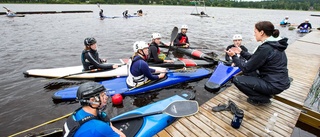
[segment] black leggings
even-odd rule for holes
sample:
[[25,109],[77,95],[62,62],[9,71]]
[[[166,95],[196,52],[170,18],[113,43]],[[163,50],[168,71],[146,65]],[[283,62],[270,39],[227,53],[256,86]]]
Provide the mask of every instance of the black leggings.
[[233,78],[233,82],[237,88],[251,99],[253,100],[265,102],[270,100],[269,99],[273,96],[270,95],[274,95],[283,92],[273,87],[272,85],[265,81],[260,78],[251,76],[235,76],[237,77]]

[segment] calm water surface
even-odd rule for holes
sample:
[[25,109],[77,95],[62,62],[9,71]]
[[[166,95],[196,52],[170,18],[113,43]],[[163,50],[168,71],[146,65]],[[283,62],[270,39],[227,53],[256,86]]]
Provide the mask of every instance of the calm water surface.
[[[1,75],[0,84],[0,117],[1,121],[0,126],[0,136],[7,136],[20,131],[37,125],[69,113],[79,107],[78,103],[66,102],[56,104],[52,101],[51,96],[57,89],[47,89],[43,87],[48,83],[56,80],[50,80],[43,78],[24,77],[23,72],[29,69],[63,67],[80,65],[80,54],[82,50],[84,37],[94,37],[97,39],[101,56],[108,59],[126,58],[132,55],[132,44],[136,41],[150,41],[150,37],[152,33],[157,32],[161,33],[163,37],[163,41],[170,41],[170,34],[174,26],[180,27],[183,23],[189,25],[188,34],[192,46],[207,48],[202,52],[217,52],[223,60],[224,48],[232,43],[231,39],[233,35],[238,33],[243,35],[243,42],[251,52],[259,43],[255,41],[253,34],[253,27],[256,22],[264,20],[268,20],[277,24],[286,16],[290,16],[289,22],[296,24],[303,22],[305,18],[309,18],[314,27],[318,27],[319,19],[309,16],[313,12],[297,11],[265,10],[251,9],[219,8],[206,7],[207,13],[215,18],[202,18],[190,15],[195,7],[165,6],[116,5],[100,5],[104,10],[104,14],[108,16],[120,16],[123,10],[128,9],[131,14],[141,7],[147,15],[143,17],[126,19],[121,18],[113,19],[99,20],[98,14],[99,10],[97,5],[15,5],[5,4],[1,6],[5,6],[15,11],[53,11],[76,10],[91,10],[95,12],[91,13],[67,14],[42,14],[27,15],[23,18],[8,18],[4,16],[0,16],[0,40],[3,52],[0,55],[0,77]],[[127,97],[125,98],[123,107],[114,107],[109,105],[107,110],[111,117],[152,102],[166,98],[185,89],[193,89],[196,93],[196,99],[201,104],[214,96],[214,94],[208,92],[203,88],[207,78],[199,81],[188,83],[165,89],[155,92],[138,96]],[[287,28],[279,28],[282,36],[288,37],[290,44],[302,36],[294,31],[288,31]],[[39,131],[54,127],[62,127],[64,120],[42,127],[33,131]],[[79,83],[79,81],[68,81],[70,82]]]

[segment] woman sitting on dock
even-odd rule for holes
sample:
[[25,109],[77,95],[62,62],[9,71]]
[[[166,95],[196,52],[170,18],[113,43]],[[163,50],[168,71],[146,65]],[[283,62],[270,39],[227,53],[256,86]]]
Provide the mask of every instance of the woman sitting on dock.
[[[232,48],[225,52],[231,57],[232,57],[233,63],[241,69],[244,73],[257,72],[257,76],[237,76],[233,78],[233,82],[238,89],[249,97],[247,100],[250,104],[257,105],[270,104],[270,99],[273,95],[278,94],[290,87],[290,83],[288,75],[287,60],[285,50],[288,45],[287,40],[289,39],[285,38],[279,39],[279,30],[275,29],[273,24],[268,21],[262,21],[255,24],[254,32],[256,40],[263,42],[257,49],[253,54],[244,51],[239,48]],[[247,60],[247,62],[239,58],[236,54],[239,54]]]
[[[143,41],[136,41],[133,46],[134,54],[132,58],[132,61],[128,63],[129,65],[129,74],[126,80],[127,85],[131,88],[138,87],[147,83],[148,83],[153,80],[157,80],[163,78],[164,78],[166,73],[161,73],[166,71],[161,69],[157,70],[150,68],[149,67],[146,61],[148,57],[149,51],[149,47],[147,43]],[[153,73],[159,73],[161,74],[156,75],[152,74]]]

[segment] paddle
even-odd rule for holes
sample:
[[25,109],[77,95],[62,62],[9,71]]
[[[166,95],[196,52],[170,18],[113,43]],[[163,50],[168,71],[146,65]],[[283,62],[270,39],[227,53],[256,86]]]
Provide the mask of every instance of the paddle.
[[188,68],[184,67],[180,69],[171,70],[164,72],[152,73],[152,74],[167,73],[167,74],[170,73],[180,73],[191,72],[195,72],[196,70],[196,68]]
[[172,44],[175,39],[177,36],[178,32],[178,28],[176,27],[174,27],[172,31],[171,36],[169,47],[168,51],[166,56],[168,56],[169,52],[171,49]]
[[131,116],[120,118],[113,120],[110,121],[112,122],[116,122],[126,120],[143,117],[150,116],[150,115],[165,114],[169,115],[173,117],[181,117],[193,115],[198,112],[198,103],[197,101],[185,100],[180,100],[182,101],[177,101],[173,102],[167,106],[164,110],[152,112],[144,114]]

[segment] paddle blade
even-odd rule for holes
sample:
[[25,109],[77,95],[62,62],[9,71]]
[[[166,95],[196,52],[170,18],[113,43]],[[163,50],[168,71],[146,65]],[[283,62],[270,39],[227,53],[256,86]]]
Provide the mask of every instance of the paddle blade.
[[173,102],[164,110],[163,109],[163,113],[165,113],[173,117],[181,117],[193,115],[198,112],[199,108],[198,102],[196,101],[185,100],[181,101],[177,101]]
[[171,34],[171,43],[169,44],[173,44],[172,43],[175,39],[178,33],[178,28],[176,27],[174,27]]

